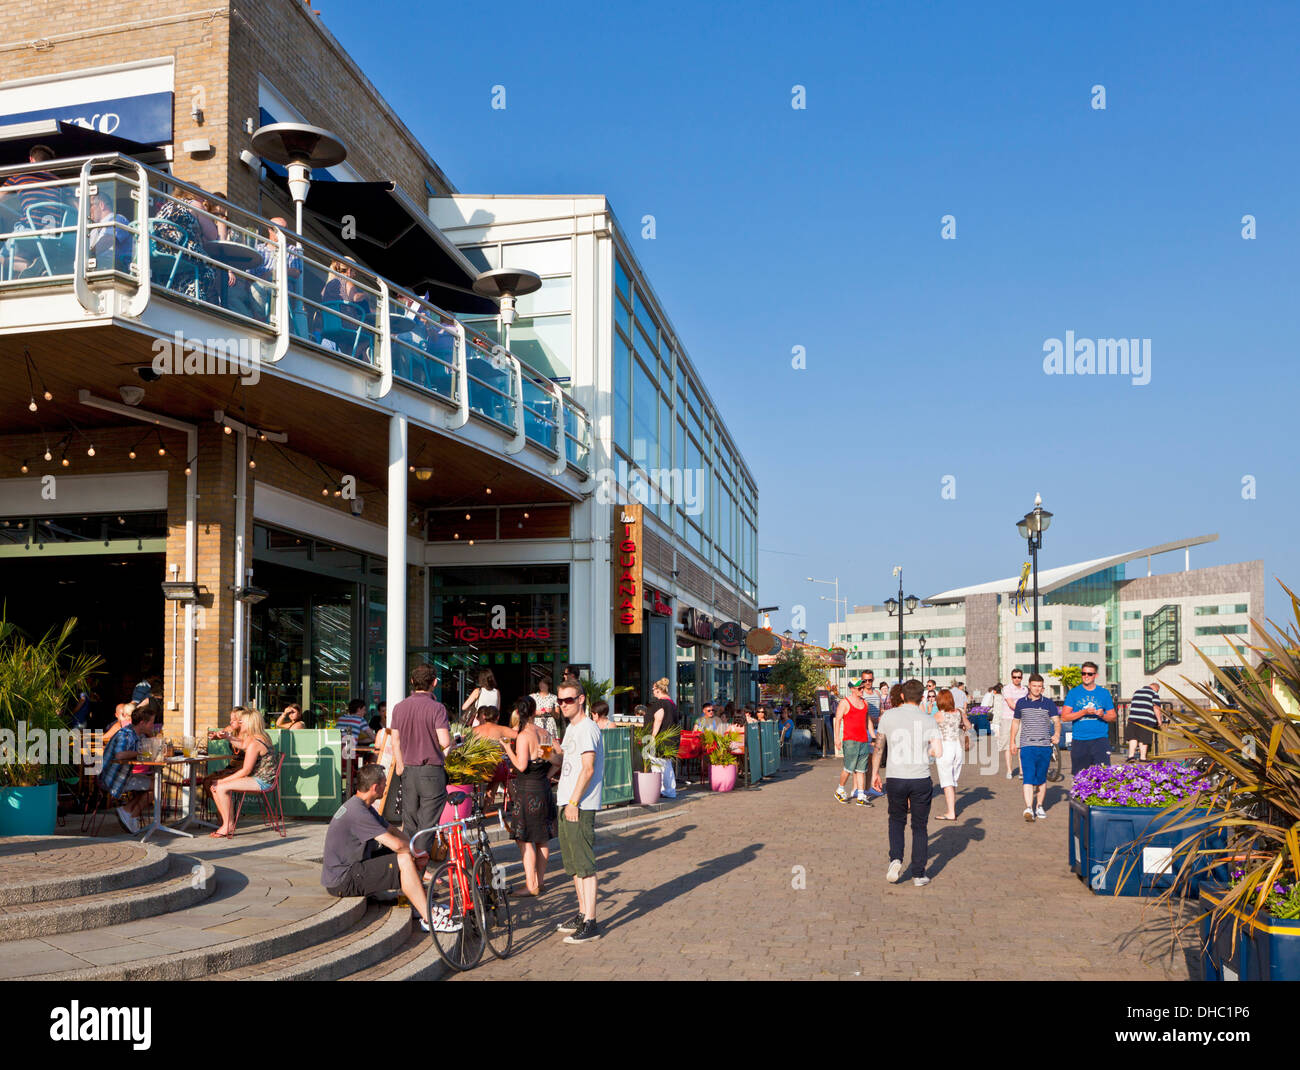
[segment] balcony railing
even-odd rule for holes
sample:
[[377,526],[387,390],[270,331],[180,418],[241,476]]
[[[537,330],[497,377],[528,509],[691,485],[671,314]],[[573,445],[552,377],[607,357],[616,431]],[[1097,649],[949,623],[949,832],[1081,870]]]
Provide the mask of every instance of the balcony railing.
[[511,435],[504,452],[517,454],[530,442],[556,457],[551,475],[561,475],[566,464],[591,475],[591,424],[588,414],[557,385],[504,348],[442,310],[339,253],[130,158],[115,155],[0,168],[0,298],[67,282],[87,311],[100,312],[103,292],[124,287],[131,292],[126,314],[139,318],[155,295],[199,308],[267,339],[273,348],[268,363],[281,359],[292,342],[379,372],[367,391],[372,398],[385,395],[395,379],[440,401],[446,427],[459,428],[474,415]]

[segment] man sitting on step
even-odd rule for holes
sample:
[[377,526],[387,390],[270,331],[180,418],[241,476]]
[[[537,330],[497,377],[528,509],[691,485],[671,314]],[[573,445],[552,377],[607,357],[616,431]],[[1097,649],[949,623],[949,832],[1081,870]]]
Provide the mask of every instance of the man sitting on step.
[[[418,914],[422,931],[429,931],[430,919],[426,917],[426,896],[419,867],[427,860],[427,855],[413,856],[406,836],[399,828],[386,824],[371,806],[384,793],[387,773],[382,765],[373,763],[362,768],[356,778],[357,792],[335,812],[325,838],[321,883],[330,894],[338,897],[367,896],[390,891],[402,891]],[[462,926],[441,907],[435,907],[434,926],[438,932],[455,932]],[[370,856],[373,844],[388,848],[389,852]]]

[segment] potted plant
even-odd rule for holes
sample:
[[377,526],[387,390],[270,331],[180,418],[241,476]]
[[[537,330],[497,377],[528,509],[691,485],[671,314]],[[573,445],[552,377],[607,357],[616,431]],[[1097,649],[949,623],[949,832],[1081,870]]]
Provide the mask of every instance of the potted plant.
[[1201,878],[1200,897],[1205,910],[1182,925],[1201,927],[1202,974],[1205,979],[1300,980],[1300,746],[1300,720],[1292,697],[1300,693],[1300,601],[1286,585],[1296,626],[1288,630],[1270,628],[1251,620],[1258,641],[1250,647],[1233,645],[1239,666],[1220,668],[1201,655],[1213,678],[1172,694],[1183,704],[1162,734],[1174,748],[1172,756],[1193,760],[1212,782],[1207,794],[1215,817],[1213,830],[1202,829],[1174,851],[1179,862],[1178,884]]
[[[1117,766],[1095,765],[1080,772],[1074,779],[1069,806],[1068,854],[1070,867],[1094,892],[1128,896],[1152,894],[1172,886],[1174,877],[1170,864],[1173,848],[1183,840],[1197,818],[1209,822],[1208,808],[1195,805],[1211,782],[1190,764],[1168,761]],[[1186,886],[1187,894],[1196,894],[1195,881]]]
[[681,730],[679,726],[673,726],[660,732],[651,739],[649,735],[649,729],[643,726],[636,726],[633,730],[634,748],[639,758],[640,767],[634,774],[634,798],[637,802],[648,805],[659,802],[662,794],[662,766],[665,761],[670,761],[677,756]]
[[709,765],[710,787],[712,791],[723,792],[734,790],[737,781],[739,756],[732,751],[732,737],[728,734],[706,731],[703,734],[703,746],[705,757]]
[[[503,757],[501,747],[490,739],[471,732],[464,737],[463,741],[448,751],[445,756],[445,768],[449,791],[458,786],[472,789],[474,785],[486,783],[491,780]],[[439,819],[440,823],[459,819],[469,816],[472,802],[468,798],[458,806],[447,803]]]
[[101,663],[94,655],[71,653],[67,647],[77,619],[71,617],[59,630],[52,629],[34,643],[0,615],[0,752],[0,815],[0,835],[48,835],[54,832],[57,819],[57,782],[76,773],[65,759],[71,738],[62,715],[83,689],[88,690],[88,680]]

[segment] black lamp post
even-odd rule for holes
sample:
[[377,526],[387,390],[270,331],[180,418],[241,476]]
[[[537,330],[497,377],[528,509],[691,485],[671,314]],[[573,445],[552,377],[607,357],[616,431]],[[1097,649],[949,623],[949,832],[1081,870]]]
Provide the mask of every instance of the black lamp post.
[[898,599],[890,598],[885,601],[885,605],[890,616],[894,616],[896,611],[899,619],[898,662],[899,682],[903,682],[904,674],[904,617],[909,614],[914,613],[919,603],[919,599],[914,596],[904,596],[902,580],[902,566],[895,566],[894,575],[899,578]]
[[918,647],[919,649],[918,660],[922,674],[925,673],[926,654],[925,653],[927,642],[927,638],[923,635],[918,638]]
[[1033,578],[1033,671],[1036,675],[1039,671],[1039,602],[1038,579],[1038,549],[1042,546],[1042,534],[1050,525],[1053,514],[1042,508],[1041,495],[1036,494],[1034,508],[1016,523],[1021,537],[1026,538],[1031,555]]

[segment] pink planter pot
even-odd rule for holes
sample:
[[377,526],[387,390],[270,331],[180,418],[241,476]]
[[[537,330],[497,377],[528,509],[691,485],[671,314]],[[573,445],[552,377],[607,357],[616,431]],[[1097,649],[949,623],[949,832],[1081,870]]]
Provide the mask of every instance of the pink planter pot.
[[634,772],[634,800],[641,804],[654,804],[660,802],[662,791],[662,772],[657,771],[650,773]]
[[469,786],[448,784],[448,792],[459,791],[467,793],[465,801],[458,806],[453,806],[449,803],[445,804],[438,823],[444,823],[469,817],[472,809],[472,799],[469,795]]
[[738,765],[721,766],[717,765],[710,765],[709,769],[711,790],[718,792],[728,792],[734,790],[736,786],[738,773]]

